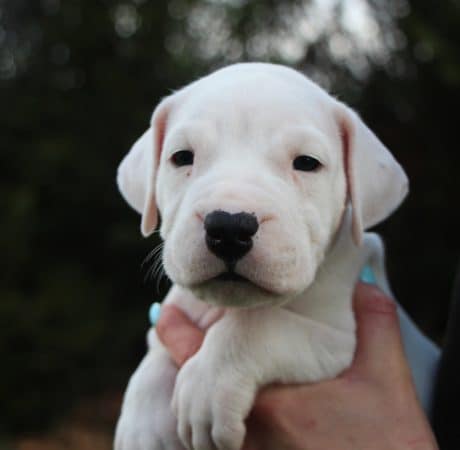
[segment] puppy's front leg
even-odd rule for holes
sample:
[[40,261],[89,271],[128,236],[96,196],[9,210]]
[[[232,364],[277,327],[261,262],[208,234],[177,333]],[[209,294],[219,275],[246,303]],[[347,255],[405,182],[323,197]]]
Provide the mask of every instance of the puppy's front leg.
[[124,397],[121,415],[117,423],[114,450],[184,450],[178,438],[176,430],[176,420],[172,412],[170,405],[177,369],[164,348],[157,338],[155,330],[151,329],[149,333],[149,350],[130,380]]
[[173,397],[173,408],[177,414],[179,436],[187,448],[198,450],[240,450],[245,434],[244,421],[249,412],[258,388],[272,382],[295,383],[311,382],[335,376],[351,363],[355,345],[354,331],[342,331],[319,322],[314,321],[282,308],[259,308],[255,309],[227,311],[224,317],[209,329],[201,348],[179,371]]

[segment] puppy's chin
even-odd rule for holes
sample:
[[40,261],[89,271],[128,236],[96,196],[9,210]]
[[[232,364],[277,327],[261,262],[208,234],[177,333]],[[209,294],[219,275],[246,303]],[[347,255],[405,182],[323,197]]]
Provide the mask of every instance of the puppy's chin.
[[292,297],[272,292],[267,290],[247,280],[225,280],[213,278],[204,282],[186,287],[197,297],[203,301],[216,306],[225,307],[251,307],[280,305],[290,300]]

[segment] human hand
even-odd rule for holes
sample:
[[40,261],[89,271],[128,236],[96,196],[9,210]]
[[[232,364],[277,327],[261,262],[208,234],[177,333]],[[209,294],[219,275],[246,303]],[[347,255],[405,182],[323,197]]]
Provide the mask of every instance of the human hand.
[[[427,420],[418,402],[411,376],[403,351],[395,305],[373,286],[359,283],[355,291],[354,306],[357,323],[357,349],[352,366],[335,379],[308,385],[279,385],[266,387],[258,395],[252,411],[247,421],[247,434],[243,450],[359,450],[433,450],[438,448]],[[179,367],[200,348],[204,335],[181,311],[173,306],[165,306],[157,327],[158,335]]]

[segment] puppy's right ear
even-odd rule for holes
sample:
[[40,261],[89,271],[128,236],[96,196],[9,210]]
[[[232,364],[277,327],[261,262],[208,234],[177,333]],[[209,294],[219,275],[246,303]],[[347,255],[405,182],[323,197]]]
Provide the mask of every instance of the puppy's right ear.
[[158,220],[155,192],[155,182],[165,135],[168,114],[170,109],[171,97],[167,97],[158,105],[153,114],[150,127],[135,143],[118,167],[117,182],[121,194],[130,206],[142,215],[141,226],[141,233],[146,237],[152,234],[156,227]]

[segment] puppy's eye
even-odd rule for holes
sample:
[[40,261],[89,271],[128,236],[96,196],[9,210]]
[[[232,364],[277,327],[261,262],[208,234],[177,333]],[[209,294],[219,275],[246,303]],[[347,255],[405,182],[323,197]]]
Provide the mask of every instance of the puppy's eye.
[[316,159],[310,156],[305,155],[301,155],[297,157],[296,157],[293,162],[293,166],[295,170],[305,171],[309,172],[318,170],[321,166],[321,163]]
[[174,153],[171,158],[172,161],[175,166],[179,167],[181,166],[192,165],[194,160],[194,155],[192,151],[188,150],[181,150]]

